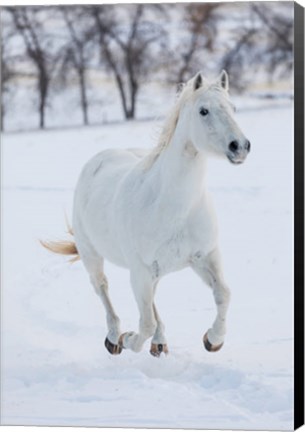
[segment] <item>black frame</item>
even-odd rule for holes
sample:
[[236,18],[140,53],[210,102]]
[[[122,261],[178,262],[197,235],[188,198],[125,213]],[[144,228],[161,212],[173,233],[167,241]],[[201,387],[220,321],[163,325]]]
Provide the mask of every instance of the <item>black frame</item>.
[[294,225],[294,322],[294,425],[295,429],[301,427],[304,423],[304,8],[299,4],[295,2],[294,5],[294,77],[295,81],[294,104],[295,109],[294,118]]

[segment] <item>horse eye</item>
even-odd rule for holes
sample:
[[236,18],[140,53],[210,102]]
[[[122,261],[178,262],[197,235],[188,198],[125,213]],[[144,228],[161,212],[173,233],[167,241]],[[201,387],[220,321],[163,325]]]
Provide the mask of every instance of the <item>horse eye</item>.
[[206,109],[205,108],[201,108],[199,112],[201,114],[199,115],[205,116],[210,112]]

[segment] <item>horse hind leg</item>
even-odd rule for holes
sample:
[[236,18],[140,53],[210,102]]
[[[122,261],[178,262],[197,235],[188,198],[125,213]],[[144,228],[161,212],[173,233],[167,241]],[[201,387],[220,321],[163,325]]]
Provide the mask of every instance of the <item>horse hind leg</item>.
[[108,288],[108,282],[103,270],[104,264],[104,260],[102,257],[98,256],[91,246],[82,242],[81,247],[78,245],[79,254],[90,277],[90,280],[94,288],[96,293],[101,299],[106,311],[106,319],[108,331],[105,341],[105,346],[110,353],[114,355],[122,353],[122,345],[120,342],[120,337],[121,333],[120,328],[120,321],[115,312],[109,297]]
[[168,348],[164,333],[165,328],[163,322],[162,322],[157,310],[155,304],[153,304],[153,308],[154,314],[157,324],[156,330],[153,336],[151,346],[150,353],[155,357],[160,357],[161,353],[168,354]]
[[106,317],[108,332],[104,343],[106,348],[111,354],[116,355],[121,353],[123,348],[120,339],[120,321],[114,310],[108,294],[108,282],[106,277],[102,271],[91,276],[91,280],[97,294],[101,299],[105,308],[106,312]]

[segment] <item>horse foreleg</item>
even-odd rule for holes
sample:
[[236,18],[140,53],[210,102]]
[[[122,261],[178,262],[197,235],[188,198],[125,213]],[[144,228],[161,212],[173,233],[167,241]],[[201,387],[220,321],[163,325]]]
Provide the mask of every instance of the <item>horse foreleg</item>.
[[142,349],[144,342],[154,334],[157,326],[153,305],[153,300],[154,292],[152,278],[150,274],[144,270],[137,269],[137,270],[131,272],[131,283],[132,287],[138,307],[140,315],[139,328],[138,333],[130,332],[123,334],[121,338],[123,347],[138,352]]
[[192,260],[191,266],[194,270],[202,279],[205,282],[212,288],[217,310],[216,318],[212,326],[205,334],[203,340],[205,348],[209,351],[214,352],[219,350],[223,346],[226,329],[226,317],[230,299],[230,291],[225,283],[223,278],[220,257],[218,249],[217,248],[205,257],[201,257],[199,253],[195,255]]

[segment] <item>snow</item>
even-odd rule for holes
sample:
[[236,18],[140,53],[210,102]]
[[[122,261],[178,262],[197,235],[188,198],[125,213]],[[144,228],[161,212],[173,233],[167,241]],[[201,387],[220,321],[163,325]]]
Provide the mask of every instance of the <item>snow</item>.
[[[63,258],[51,255],[40,246],[38,240],[65,237],[65,210],[71,221],[73,190],[82,165],[94,154],[106,147],[150,147],[159,129],[152,121],[138,121],[80,128],[3,134],[2,139],[2,258],[2,425],[49,425],[229,429],[255,429],[284,430],[293,429],[293,304],[292,261],[293,116],[292,101],[286,101],[284,105],[244,110],[237,113],[237,120],[252,143],[252,150],[244,165],[236,167],[223,160],[209,160],[208,181],[217,211],[225,278],[232,291],[232,299],[228,317],[228,333],[223,349],[217,353],[208,353],[203,347],[202,336],[215,318],[215,306],[210,290],[188,269],[165,277],[159,284],[156,300],[160,314],[165,323],[170,355],[157,359],[149,356],[149,341],[139,355],[126,350],[119,356],[113,358],[103,346],[106,330],[104,310],[89,281],[81,262],[71,265]],[[137,308],[129,284],[128,272],[107,263],[106,271],[110,284],[110,294],[125,331],[136,329],[138,320]]]

